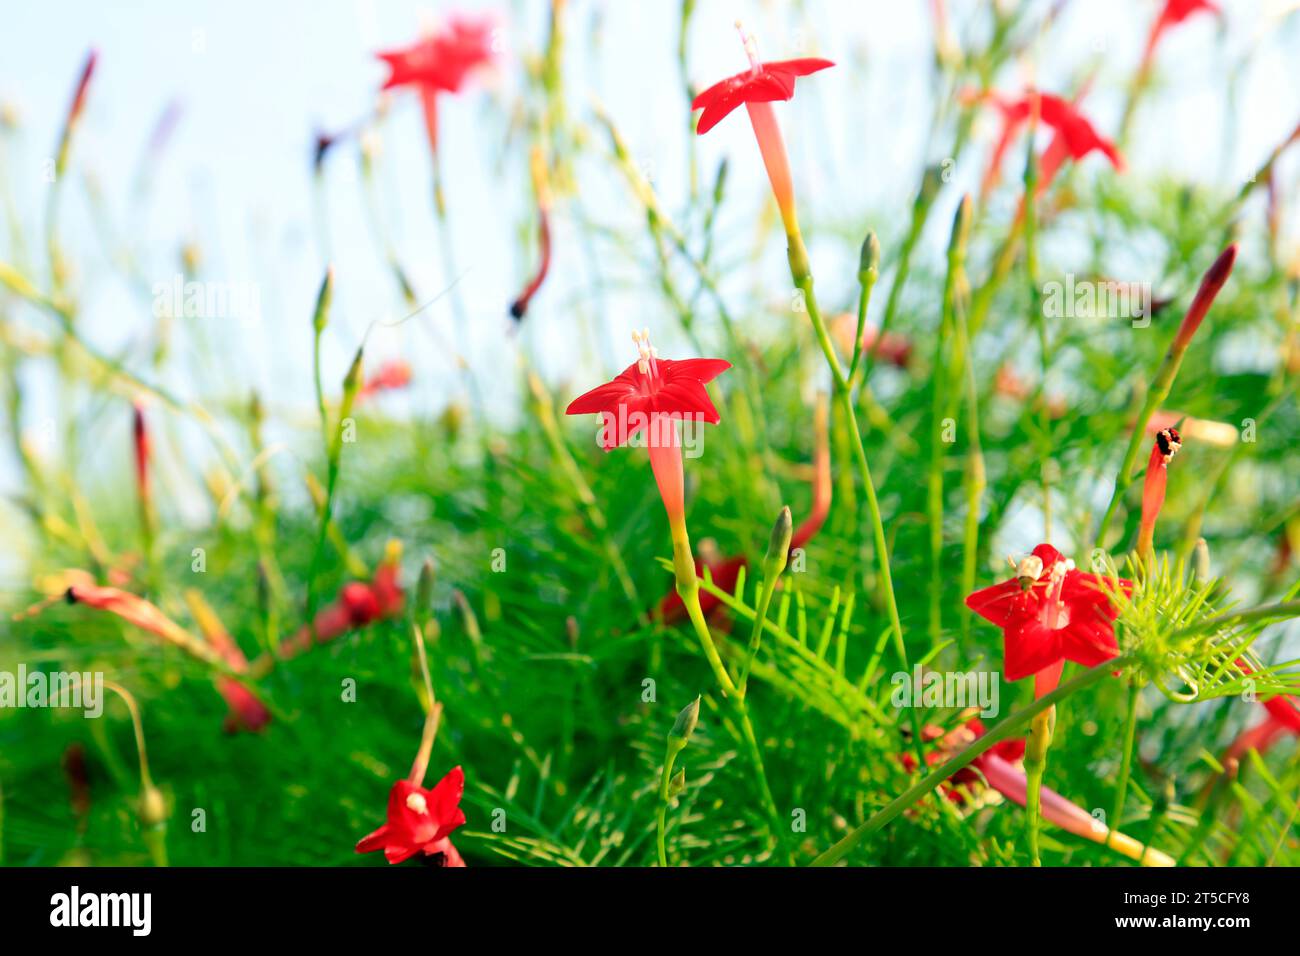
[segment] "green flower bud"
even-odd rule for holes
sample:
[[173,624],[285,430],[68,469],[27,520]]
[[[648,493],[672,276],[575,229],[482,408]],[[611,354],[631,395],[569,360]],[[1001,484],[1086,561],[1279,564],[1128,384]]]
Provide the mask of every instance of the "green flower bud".
[[318,335],[324,330],[328,322],[328,314],[332,300],[333,268],[328,266],[325,275],[319,290],[313,320],[313,327]]
[[779,577],[786,567],[793,530],[792,517],[789,507],[785,505],[780,512],[772,530],[763,564],[765,580],[769,581]]
[[881,246],[874,230],[869,230],[860,250],[859,282],[863,285],[875,282],[878,277],[881,257]]
[[678,769],[670,781],[668,789],[668,795],[670,799],[677,797],[686,789],[686,779],[684,769]]
[[691,703],[681,710],[677,717],[673,727],[669,734],[669,740],[683,746],[689,739],[697,724],[700,706],[700,699],[698,695]]

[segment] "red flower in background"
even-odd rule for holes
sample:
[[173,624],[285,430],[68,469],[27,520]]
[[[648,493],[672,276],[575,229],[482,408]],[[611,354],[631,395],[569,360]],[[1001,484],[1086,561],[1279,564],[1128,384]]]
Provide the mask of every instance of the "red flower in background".
[[413,86],[434,91],[459,92],[468,74],[477,67],[490,63],[494,57],[492,48],[494,25],[491,19],[454,15],[444,29],[437,31],[406,47],[380,52],[376,56],[385,62],[390,72],[382,88],[386,90],[406,86]]
[[[318,612],[314,620],[316,643],[324,643],[352,630],[392,617],[400,613],[404,605],[404,593],[398,578],[399,568],[395,555],[387,558],[376,570],[370,582],[350,582],[341,589],[336,600]],[[305,626],[281,644],[279,656],[284,659],[305,651],[312,645],[312,628]]]
[[451,833],[467,821],[459,805],[464,789],[464,773],[458,765],[431,789],[426,789],[409,780],[401,780],[394,784],[389,795],[386,823],[356,843],[356,852],[365,853],[382,850],[389,864],[398,864],[420,853],[430,856],[442,854],[442,865],[450,867],[464,867],[464,861],[449,839]]
[[[1044,684],[1054,684],[1064,660],[1071,660],[1089,668],[1119,655],[1113,625],[1118,613],[1110,599],[1107,579],[1079,571],[1051,545],[1041,543],[1020,566],[1017,578],[972,593],[966,600],[967,607],[1004,631],[1004,676],[1011,681],[1042,673]],[[1132,583],[1121,579],[1116,585],[1126,594],[1131,590]],[[1045,687],[1037,687],[1040,697]]]
[[1209,0],[1167,0],[1161,12],[1152,25],[1148,38],[1143,59],[1144,67],[1149,64],[1162,37],[1170,28],[1179,24],[1194,14],[1200,12],[1221,15],[1221,11],[1217,5]]
[[401,389],[410,383],[412,376],[412,370],[410,364],[404,360],[395,359],[383,363],[375,373],[366,379],[357,396],[358,400],[374,396],[377,392]]
[[431,149],[436,152],[438,141],[436,99],[441,92],[459,93],[468,73],[492,61],[495,26],[491,19],[455,15],[444,28],[409,46],[375,54],[388,65],[389,75],[381,89],[414,88],[419,92],[424,112],[426,131]]
[[1111,141],[1101,136],[1075,104],[1053,94],[1028,92],[1022,98],[1011,100],[994,91],[977,92],[965,91],[961,98],[968,103],[982,100],[992,103],[1002,113],[1003,127],[984,178],[982,193],[987,193],[997,181],[1006,151],[1032,115],[1037,96],[1040,120],[1053,129],[1055,134],[1039,161],[1039,193],[1046,189],[1066,159],[1080,161],[1092,152],[1101,152],[1119,172],[1125,167],[1122,155]]

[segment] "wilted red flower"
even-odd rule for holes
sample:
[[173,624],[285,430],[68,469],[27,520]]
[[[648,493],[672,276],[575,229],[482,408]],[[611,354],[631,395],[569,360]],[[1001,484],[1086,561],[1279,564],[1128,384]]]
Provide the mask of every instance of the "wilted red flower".
[[796,235],[798,230],[794,207],[793,184],[783,140],[771,102],[792,99],[797,78],[834,66],[833,61],[817,58],[803,58],[767,63],[760,63],[754,41],[737,22],[751,69],[714,84],[697,95],[692,103],[692,109],[703,110],[697,126],[697,134],[704,134],[740,105],[745,104],[787,234]]
[[431,789],[425,789],[417,783],[403,779],[394,784],[390,792],[386,823],[356,843],[356,852],[365,853],[382,850],[389,864],[398,864],[420,853],[432,857],[442,854],[442,865],[450,867],[464,867],[464,861],[449,839],[451,833],[467,821],[459,805],[464,789],[464,773],[458,765]]
[[585,393],[572,401],[566,409],[567,415],[598,414],[602,415],[601,444],[605,451],[628,444],[643,431],[656,481],[671,522],[684,521],[684,494],[680,442],[675,423],[678,418],[717,424],[720,418],[704,386],[732,365],[725,360],[700,358],[682,360],[660,359],[645,331],[633,334],[640,358],[612,380]]
[[1033,675],[1041,675],[1035,691],[1041,696],[1059,677],[1060,667],[1066,659],[1090,668],[1119,655],[1113,624],[1118,612],[1111,602],[1109,586],[1128,594],[1133,584],[1123,579],[1112,584],[1108,579],[1079,571],[1050,544],[1041,544],[1019,565],[1017,577],[970,594],[966,599],[966,606],[1004,631],[1004,675],[1012,681]]
[[494,25],[490,18],[475,18],[455,14],[444,28],[407,47],[379,52],[376,56],[388,65],[389,75],[381,88],[385,90],[401,87],[413,87],[420,93],[425,115],[426,129],[431,149],[437,150],[436,96],[442,92],[459,92],[468,74],[476,68],[492,62]]
[[142,505],[147,505],[150,497],[148,468],[151,455],[151,445],[144,416],[143,403],[138,400],[133,403],[133,446],[137,491]]

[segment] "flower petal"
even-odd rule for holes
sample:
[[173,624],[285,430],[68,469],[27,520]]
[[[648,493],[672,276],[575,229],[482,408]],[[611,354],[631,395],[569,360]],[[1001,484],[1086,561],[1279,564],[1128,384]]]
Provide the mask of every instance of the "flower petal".
[[1004,675],[1007,680],[1014,681],[1030,676],[1047,667],[1060,661],[1063,656],[1061,649],[1061,631],[1048,629],[1035,619],[1014,621],[1004,629]]

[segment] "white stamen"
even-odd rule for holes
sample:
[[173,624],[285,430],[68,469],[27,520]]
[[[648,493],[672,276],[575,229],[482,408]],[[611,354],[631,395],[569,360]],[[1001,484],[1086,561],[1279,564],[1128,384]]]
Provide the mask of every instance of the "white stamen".
[[648,329],[644,329],[639,332],[633,330],[632,338],[637,347],[639,356],[637,363],[638,370],[643,374],[651,378],[657,377],[657,368],[658,350],[651,345]]
[[751,67],[751,73],[756,77],[761,71],[761,64],[759,60],[756,42],[753,36],[746,31],[741,20],[735,20],[735,26],[740,35],[748,59]]
[[410,793],[406,800],[406,805],[409,809],[418,814],[428,814],[427,802],[424,796],[419,793]]

